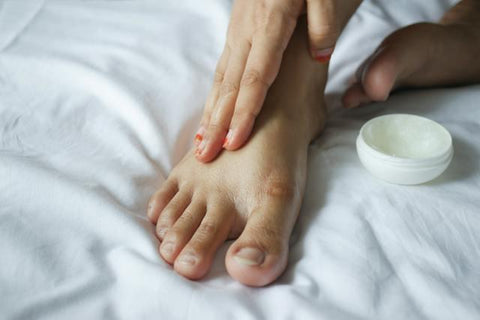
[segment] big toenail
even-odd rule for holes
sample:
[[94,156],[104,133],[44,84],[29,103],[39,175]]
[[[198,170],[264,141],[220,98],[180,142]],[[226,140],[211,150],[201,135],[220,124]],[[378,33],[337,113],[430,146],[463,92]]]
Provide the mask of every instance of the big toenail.
[[177,262],[186,265],[191,266],[195,264],[197,259],[196,259],[195,255],[194,255],[190,253],[187,253],[180,256]]
[[163,254],[170,256],[173,252],[174,248],[174,244],[170,242],[166,242],[168,243],[164,243],[161,247],[161,250]]
[[238,251],[234,256],[235,260],[239,262],[240,263],[250,266],[256,266],[262,264],[265,258],[265,254],[261,251],[259,249],[246,247],[248,248],[243,248]]

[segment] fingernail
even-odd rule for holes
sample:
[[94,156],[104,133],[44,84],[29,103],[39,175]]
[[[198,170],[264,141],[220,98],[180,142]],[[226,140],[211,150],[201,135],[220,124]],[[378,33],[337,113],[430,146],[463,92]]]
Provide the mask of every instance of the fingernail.
[[195,145],[199,146],[197,145],[202,141],[206,130],[205,130],[203,126],[199,128],[196,134],[194,139]]
[[332,46],[331,48],[316,50],[313,51],[313,55],[315,59],[316,60],[321,63],[328,63],[330,60],[333,53],[334,49]]
[[197,155],[201,155],[203,151],[204,150],[206,145],[206,141],[204,140],[202,140],[200,144],[197,146],[196,153]]
[[265,258],[265,254],[261,251],[258,249],[254,248],[250,248],[246,247],[248,248],[243,248],[234,255],[234,259],[238,261],[239,263],[250,266],[255,266],[259,265],[263,262]]
[[223,148],[227,147],[232,138],[233,134],[232,128],[231,130],[230,128],[223,142]]
[[178,258],[177,263],[180,263],[189,266],[191,266],[195,264],[197,260],[195,256],[194,255],[190,253],[185,253],[187,254],[183,254]]
[[162,244],[161,248],[161,252],[165,255],[169,256],[173,253],[174,249],[174,244],[172,242],[169,242]]

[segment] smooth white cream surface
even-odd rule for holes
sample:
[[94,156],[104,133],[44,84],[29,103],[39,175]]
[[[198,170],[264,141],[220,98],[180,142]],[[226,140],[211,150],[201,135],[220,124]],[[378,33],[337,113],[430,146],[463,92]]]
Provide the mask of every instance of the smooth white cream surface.
[[413,115],[401,114],[395,114],[378,117],[372,120],[365,125],[362,135],[364,140],[369,146],[382,153],[400,158],[419,159],[434,157],[446,151],[449,147],[451,143],[451,138],[447,130],[437,123],[429,119]]

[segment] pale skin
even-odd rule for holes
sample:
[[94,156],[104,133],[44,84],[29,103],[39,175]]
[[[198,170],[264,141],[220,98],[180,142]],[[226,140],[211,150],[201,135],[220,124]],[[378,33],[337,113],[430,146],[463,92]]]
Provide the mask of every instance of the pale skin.
[[214,159],[222,149],[235,150],[243,146],[249,137],[268,91],[278,74],[283,55],[300,15],[307,12],[309,45],[306,49],[314,59],[320,63],[327,63],[334,50],[335,44],[344,26],[361,2],[359,0],[236,0],[232,10],[225,47],[216,68],[213,85],[205,106],[199,129],[195,137],[197,159],[205,163]]
[[196,161],[193,150],[176,166],[163,186],[151,199],[148,215],[151,221],[156,224],[156,232],[161,241],[160,254],[177,272],[190,279],[200,279],[208,272],[217,250],[226,239],[237,239],[229,248],[226,258],[227,269],[231,276],[246,285],[261,286],[270,283],[282,273],[287,263],[289,237],[299,212],[305,184],[308,143],[322,130],[325,119],[323,89],[326,81],[327,67],[315,62],[308,56],[305,23],[300,22],[287,50],[278,78],[270,90],[248,145],[236,152],[224,152],[213,162],[206,164]]
[[[228,273],[239,282],[252,286],[267,285],[279,277],[287,265],[289,238],[299,212],[305,186],[308,144],[321,132],[326,120],[323,98],[323,91],[327,76],[327,65],[318,63],[311,58],[308,49],[306,20],[300,18],[284,54],[279,73],[268,92],[247,145],[236,151],[224,151],[211,163],[198,162],[193,148],[174,169],[160,189],[151,197],[147,215],[156,226],[156,234],[160,240],[160,255],[178,273],[190,279],[201,279],[209,270],[218,248],[228,239],[236,239],[228,250],[225,260]],[[405,86],[422,86],[453,85],[480,82],[480,65],[477,60],[480,55],[480,6],[477,0],[465,0],[446,13],[440,24],[419,24],[400,29],[385,40],[378,51],[360,68],[358,81],[345,93],[344,102],[347,107],[356,107],[371,101],[386,99],[393,89]]]

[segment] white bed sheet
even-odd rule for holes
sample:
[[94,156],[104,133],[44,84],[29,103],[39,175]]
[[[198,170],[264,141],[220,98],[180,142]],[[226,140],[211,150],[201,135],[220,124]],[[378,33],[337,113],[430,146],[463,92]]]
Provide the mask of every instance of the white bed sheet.
[[[230,279],[223,264],[227,243],[217,256],[212,270],[203,281],[191,282],[177,275],[157,254],[158,243],[145,216],[146,202],[191,145],[216,61],[222,48],[230,5],[229,1],[14,1],[2,0],[0,10],[0,319],[480,319],[480,86],[404,92],[393,96],[388,102],[346,112],[338,108],[340,95],[357,67],[388,33],[403,25],[423,20],[435,21],[453,1],[376,0],[366,1],[351,21],[334,54],[327,90],[331,116],[324,134],[311,146],[307,192],[301,214],[294,232],[288,269],[276,283],[261,289],[248,288]],[[354,142],[361,124],[376,115],[401,112],[423,115],[442,123],[453,134],[455,154],[452,164],[439,179],[421,186],[399,186],[383,183],[367,173],[357,159]]]

